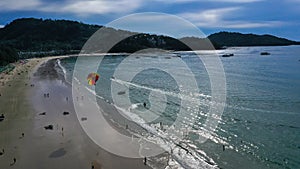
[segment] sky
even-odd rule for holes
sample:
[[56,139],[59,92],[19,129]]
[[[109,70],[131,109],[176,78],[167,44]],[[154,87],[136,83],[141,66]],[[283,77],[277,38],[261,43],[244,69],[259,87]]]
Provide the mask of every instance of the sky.
[[246,33],[265,34],[269,34],[294,40],[300,41],[300,0],[0,0],[0,28],[18,18],[31,17],[49,19],[63,19],[80,21],[84,23],[92,24],[105,25],[119,18],[130,14],[146,12],[160,12],[175,15],[183,18],[195,25],[206,35],[221,31],[226,31]]

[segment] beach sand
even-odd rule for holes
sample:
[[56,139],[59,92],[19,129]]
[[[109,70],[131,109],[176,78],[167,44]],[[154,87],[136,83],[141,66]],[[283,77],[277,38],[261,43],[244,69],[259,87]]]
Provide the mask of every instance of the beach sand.
[[[50,58],[30,59],[28,63],[17,65],[14,71],[9,75],[2,79],[0,91],[1,92],[0,101],[0,114],[5,114],[5,119],[0,124],[0,152],[4,149],[4,154],[0,156],[0,169],[13,168],[47,169],[66,168],[79,169],[92,168],[92,164],[95,169],[146,169],[151,167],[143,165],[143,159],[133,159],[117,156],[102,149],[92,142],[82,129],[79,123],[73,106],[71,86],[64,81],[63,77],[55,71],[54,66],[55,59],[49,61]],[[53,130],[46,130],[44,127],[48,125],[53,125]],[[70,112],[64,116],[63,112]],[[46,96],[49,92],[49,97]],[[24,138],[21,134],[24,133]]]

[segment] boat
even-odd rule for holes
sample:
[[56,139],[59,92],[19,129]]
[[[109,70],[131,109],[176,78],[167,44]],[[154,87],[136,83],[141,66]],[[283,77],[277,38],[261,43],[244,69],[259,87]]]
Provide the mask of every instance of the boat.
[[231,53],[232,54],[223,54],[222,57],[230,57],[235,55]]
[[268,52],[261,52],[260,55],[270,55],[270,53]]

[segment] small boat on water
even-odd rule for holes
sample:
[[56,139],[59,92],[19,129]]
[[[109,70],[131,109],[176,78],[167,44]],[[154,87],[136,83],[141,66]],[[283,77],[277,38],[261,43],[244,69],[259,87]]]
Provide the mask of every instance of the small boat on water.
[[235,55],[231,53],[232,54],[223,54],[222,57],[230,57]]
[[268,52],[261,52],[260,55],[270,55],[270,53]]

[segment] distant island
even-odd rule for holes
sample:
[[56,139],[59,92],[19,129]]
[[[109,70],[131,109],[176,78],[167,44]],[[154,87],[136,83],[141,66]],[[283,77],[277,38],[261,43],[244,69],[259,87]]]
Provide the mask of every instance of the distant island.
[[[0,28],[0,66],[21,59],[33,57],[40,57],[52,55],[57,55],[75,53],[79,53],[85,42],[99,29],[103,27],[98,25],[90,25],[75,21],[63,20],[40,19],[32,18],[20,18],[22,19],[17,19],[8,24],[4,28]],[[104,27],[111,34],[122,37],[129,34],[133,34],[116,45],[108,52],[126,52],[131,53],[142,49],[151,48],[157,48],[178,51],[189,50],[191,49],[182,42],[188,41],[194,43],[194,47],[198,50],[205,49],[210,49],[210,42],[212,43],[214,48],[218,49],[226,47],[241,46],[275,46],[300,45],[300,42],[298,42],[270,35],[240,34],[242,33],[223,32],[215,33],[210,35],[206,38],[186,37],[180,39],[176,39],[172,37],[142,33],[137,34],[132,32]],[[19,56],[15,56],[17,52]]]

